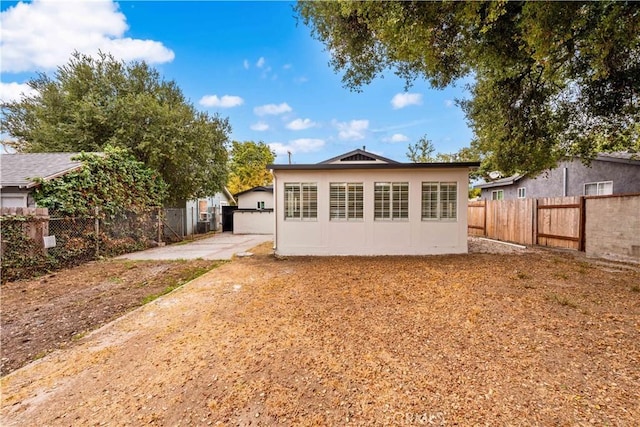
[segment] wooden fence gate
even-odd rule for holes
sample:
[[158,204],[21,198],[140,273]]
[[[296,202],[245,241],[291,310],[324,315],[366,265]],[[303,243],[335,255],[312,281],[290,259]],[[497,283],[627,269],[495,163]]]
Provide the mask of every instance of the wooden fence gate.
[[584,197],[569,197],[530,199],[477,201],[468,203],[468,234],[527,245],[538,245],[574,249],[584,251],[585,206]]

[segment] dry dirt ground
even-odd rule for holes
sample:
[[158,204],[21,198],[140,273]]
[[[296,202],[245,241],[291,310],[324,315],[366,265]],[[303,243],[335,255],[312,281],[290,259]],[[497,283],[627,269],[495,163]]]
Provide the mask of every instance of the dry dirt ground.
[[269,253],[269,244],[257,248],[253,257],[236,259],[88,335],[3,378],[0,425],[308,425],[601,425],[636,426],[640,417],[640,273],[637,266],[594,262],[571,253],[498,247],[493,253],[476,253],[490,247],[484,242],[472,241],[470,255],[419,257],[343,257],[278,259]]
[[67,347],[87,333],[138,307],[150,299],[186,282],[220,264],[220,262],[199,260],[189,261],[168,261],[136,262],[112,259],[88,263],[84,265],[33,279],[5,283],[0,288],[1,307],[0,316],[0,374],[4,375],[56,349]]

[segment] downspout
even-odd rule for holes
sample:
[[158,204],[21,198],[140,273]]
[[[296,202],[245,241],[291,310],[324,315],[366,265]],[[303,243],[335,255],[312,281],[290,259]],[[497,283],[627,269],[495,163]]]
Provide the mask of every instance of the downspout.
[[278,208],[277,185],[277,177],[275,171],[271,169],[274,179],[273,186],[274,208],[274,231],[273,246],[273,250],[276,251],[277,249],[277,238],[278,234],[277,232],[278,216],[279,212]]
[[567,193],[568,169],[569,168],[565,167],[563,169],[563,197],[567,197]]

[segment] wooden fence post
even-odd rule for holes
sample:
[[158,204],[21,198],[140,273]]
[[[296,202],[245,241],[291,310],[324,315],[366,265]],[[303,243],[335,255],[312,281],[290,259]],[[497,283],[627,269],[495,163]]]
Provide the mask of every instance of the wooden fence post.
[[580,196],[579,206],[579,235],[578,250],[584,252],[586,244],[585,232],[586,220],[586,200],[584,196]]

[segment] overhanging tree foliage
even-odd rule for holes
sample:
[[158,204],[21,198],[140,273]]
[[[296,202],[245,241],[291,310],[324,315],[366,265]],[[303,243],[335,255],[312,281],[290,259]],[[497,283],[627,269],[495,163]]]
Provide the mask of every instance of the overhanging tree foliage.
[[96,207],[102,216],[111,217],[127,212],[142,213],[147,212],[151,208],[162,206],[167,194],[167,186],[157,172],[146,167],[143,163],[136,160],[126,149],[107,146],[102,154],[96,153],[83,153],[76,158],[84,163],[82,167],[55,179],[47,181],[39,180],[39,186],[33,196],[39,207],[47,207],[62,215],[75,216],[93,215]]
[[331,64],[336,71],[344,71],[343,82],[350,89],[357,90],[391,68],[410,85],[418,78],[426,78],[434,88],[442,88],[465,77],[472,79],[470,86],[472,98],[461,103],[475,134],[474,147],[484,154],[484,169],[499,169],[505,172],[536,172],[554,165],[564,155],[580,155],[587,160],[600,151],[628,150],[640,152],[640,2],[510,2],[502,1],[456,2],[364,2],[336,1],[332,2],[299,2],[296,7],[304,22],[312,28],[314,36],[325,43],[332,56]]
[[128,148],[136,158],[151,168],[160,172],[169,187],[169,204],[176,204],[183,200],[215,193],[223,187],[227,179],[227,160],[226,145],[230,128],[228,120],[197,111],[185,98],[175,82],[162,80],[157,71],[143,62],[124,63],[105,53],[93,58],[76,52],[66,65],[58,68],[53,77],[43,74],[29,81],[29,85],[38,92],[34,95],[2,105],[3,129],[17,139],[12,146],[19,152],[90,152],[101,151],[108,145]]
[[265,166],[275,162],[275,153],[263,142],[245,141],[243,142],[233,141],[229,161],[229,175],[228,188],[233,195],[256,186],[268,185],[272,183],[273,177],[271,173]]

